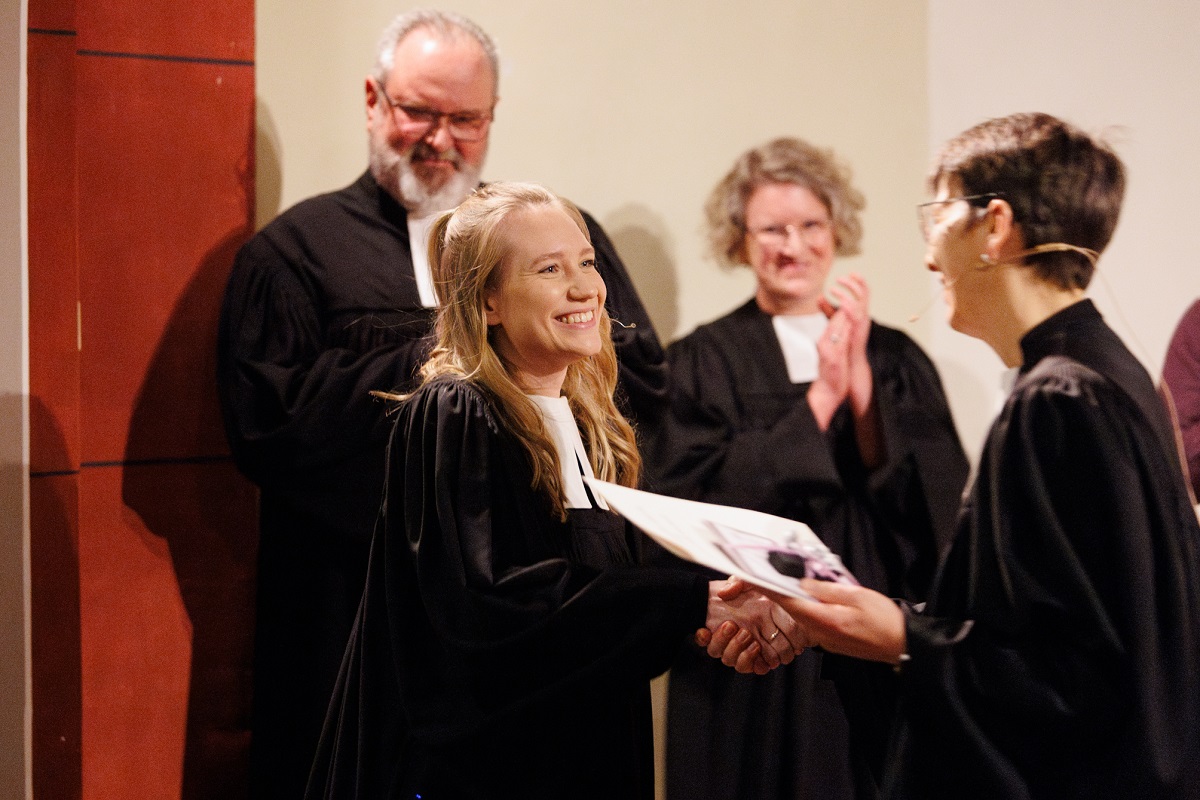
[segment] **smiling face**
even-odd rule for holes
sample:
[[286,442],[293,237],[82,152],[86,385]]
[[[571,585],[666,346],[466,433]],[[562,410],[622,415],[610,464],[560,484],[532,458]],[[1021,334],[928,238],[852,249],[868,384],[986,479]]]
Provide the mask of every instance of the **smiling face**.
[[757,278],[757,300],[760,307],[769,314],[794,314],[815,313],[832,265],[835,246],[830,211],[809,188],[791,183],[769,183],[756,188],[747,201],[745,210],[746,230],[744,241],[745,255]]
[[579,225],[563,208],[546,205],[516,211],[504,221],[501,235],[507,254],[492,276],[494,283],[485,296],[485,311],[495,350],[503,358],[518,384],[531,393],[558,397],[568,365],[598,353],[602,345],[600,326],[606,295],[606,287],[596,267],[595,252]]
[[992,282],[1001,271],[983,262],[979,255],[987,250],[987,228],[980,220],[981,211],[964,200],[950,200],[963,194],[955,183],[942,179],[933,200],[946,202],[932,205],[925,260],[927,268],[941,274],[948,322],[957,331],[977,337],[994,298]]

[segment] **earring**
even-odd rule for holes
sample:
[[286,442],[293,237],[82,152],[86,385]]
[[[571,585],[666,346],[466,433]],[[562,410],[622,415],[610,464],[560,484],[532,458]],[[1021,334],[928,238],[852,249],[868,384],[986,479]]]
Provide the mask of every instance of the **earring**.
[[990,265],[993,263],[993,259],[988,253],[982,253],[979,255],[979,259],[983,264]]

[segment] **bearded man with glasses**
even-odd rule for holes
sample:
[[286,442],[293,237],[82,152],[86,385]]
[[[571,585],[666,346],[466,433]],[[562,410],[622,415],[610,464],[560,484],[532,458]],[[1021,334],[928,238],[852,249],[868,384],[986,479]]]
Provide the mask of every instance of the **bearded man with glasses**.
[[[307,200],[280,215],[242,248],[234,265],[222,312],[219,347],[219,387],[230,446],[240,469],[261,488],[251,790],[255,798],[301,796],[364,583],[369,542],[381,499],[388,428],[383,405],[369,397],[372,390],[406,391],[426,355],[436,298],[428,264],[427,233],[439,213],[457,206],[479,184],[498,95],[499,60],[492,39],[474,23],[453,13],[417,11],[397,16],[381,37],[375,68],[364,82],[370,167],[353,185]],[[584,214],[607,290],[609,315],[628,326],[613,329],[627,411],[648,415],[666,391],[662,351],[649,319],[611,242],[593,219]]]

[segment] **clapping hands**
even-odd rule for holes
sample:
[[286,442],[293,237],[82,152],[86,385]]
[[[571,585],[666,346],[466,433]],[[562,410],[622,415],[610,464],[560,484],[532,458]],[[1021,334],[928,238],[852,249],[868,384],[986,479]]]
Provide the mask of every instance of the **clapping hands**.
[[823,296],[819,301],[820,310],[830,319],[825,332],[817,342],[818,360],[818,376],[809,389],[808,400],[819,425],[824,431],[839,406],[849,398],[856,417],[865,414],[872,400],[873,383],[866,352],[871,326],[869,311],[869,286],[859,274],[853,273],[839,278],[829,292],[838,305]]

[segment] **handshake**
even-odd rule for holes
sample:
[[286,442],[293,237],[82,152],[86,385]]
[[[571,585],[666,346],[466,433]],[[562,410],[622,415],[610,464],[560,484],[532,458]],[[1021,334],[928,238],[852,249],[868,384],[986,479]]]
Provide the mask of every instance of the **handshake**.
[[710,582],[708,609],[705,627],[696,632],[695,639],[713,657],[742,673],[765,674],[776,667],[790,663],[797,655],[812,644],[798,622],[776,600],[749,584],[736,578]]
[[907,650],[905,617],[897,603],[884,595],[865,587],[809,578],[803,579],[800,586],[809,597],[786,597],[762,591],[739,579],[710,582],[706,627],[696,632],[695,641],[713,657],[742,673],[764,674],[774,668],[790,662],[807,647],[819,646],[826,650],[858,658],[898,665],[904,658]]

